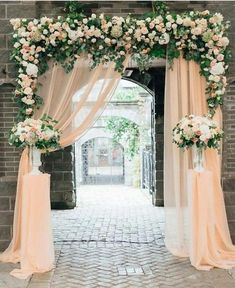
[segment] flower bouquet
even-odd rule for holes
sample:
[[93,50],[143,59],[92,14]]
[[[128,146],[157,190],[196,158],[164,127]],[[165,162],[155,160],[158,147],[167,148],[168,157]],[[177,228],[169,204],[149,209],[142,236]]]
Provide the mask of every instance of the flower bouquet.
[[59,130],[55,128],[57,122],[50,117],[45,115],[40,119],[36,120],[31,118],[27,118],[22,122],[17,123],[10,131],[9,140],[9,144],[18,147],[25,147],[29,146],[30,148],[32,163],[32,170],[30,174],[35,175],[40,174],[39,167],[41,164],[41,152],[47,153],[56,150],[60,148],[59,139],[60,141],[60,134],[61,134]]
[[207,148],[211,148],[219,150],[219,143],[223,135],[223,131],[219,128],[217,123],[213,120],[207,117],[203,116],[187,115],[181,119],[173,130],[173,141],[179,148],[186,149],[191,148],[189,147],[194,147],[194,166],[195,170],[199,171],[203,171],[203,150]]
[[11,129],[9,139],[9,144],[18,147],[34,146],[42,152],[48,152],[53,151],[60,148],[59,139],[60,141],[60,134],[59,130],[55,128],[57,122],[50,117],[46,115],[41,118],[42,119],[36,120],[31,118],[27,118],[22,122],[18,123]]

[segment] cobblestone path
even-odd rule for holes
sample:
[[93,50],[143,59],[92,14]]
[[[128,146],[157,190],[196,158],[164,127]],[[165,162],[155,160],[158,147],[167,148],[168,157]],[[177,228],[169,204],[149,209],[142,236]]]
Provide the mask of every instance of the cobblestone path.
[[[139,190],[122,186],[83,186],[79,196],[79,204],[77,210],[63,211],[53,211],[54,232],[57,254],[57,267],[53,274],[48,275],[50,285],[44,287],[59,288],[98,287],[102,288],[109,287],[144,287],[166,287],[202,287],[235,288],[235,281],[227,271],[216,269],[210,272],[198,271],[193,268],[187,259],[180,259],[171,255],[165,248],[163,239],[164,223],[163,208],[152,207],[150,200]],[[37,288],[41,277],[32,278],[29,288]]]
[[[174,257],[165,248],[163,239],[164,223],[164,212],[162,208],[153,207],[150,200],[143,193],[137,189],[120,186],[83,186],[79,196],[79,205],[75,210],[59,211],[53,211],[53,221],[56,251],[56,269],[49,273],[34,275],[28,284],[27,288],[93,288],[117,287],[121,288],[152,287],[171,288],[169,287],[196,288],[235,288],[235,281],[226,270],[214,269],[210,272],[198,271],[191,266],[188,259]],[[0,280],[0,287],[16,288],[24,286],[1,286]]]

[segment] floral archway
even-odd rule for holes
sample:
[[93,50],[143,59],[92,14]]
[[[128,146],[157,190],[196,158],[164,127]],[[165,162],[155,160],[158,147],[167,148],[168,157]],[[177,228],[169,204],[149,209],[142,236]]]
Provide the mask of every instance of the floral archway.
[[[118,83],[131,56],[138,64],[140,69],[146,69],[153,58],[166,58],[174,72],[167,72],[169,78],[166,96],[167,112],[170,119],[165,126],[165,131],[168,131],[166,150],[168,154],[168,171],[172,181],[170,190],[174,191],[175,203],[170,199],[169,204],[170,212],[169,217],[174,220],[178,234],[176,238],[169,234],[167,246],[175,255],[189,256],[195,268],[207,270],[214,266],[224,268],[235,266],[235,249],[230,240],[220,181],[218,156],[210,152],[206,155],[209,171],[189,171],[195,192],[205,187],[201,182],[214,187],[215,201],[218,211],[218,221],[213,229],[210,229],[210,215],[206,218],[209,222],[204,225],[206,230],[205,245],[208,249],[207,255],[197,255],[198,242],[192,250],[185,246],[184,223],[183,219],[187,211],[185,199],[181,195],[186,188],[185,183],[186,172],[189,168],[189,155],[185,153],[184,156],[172,148],[172,137],[171,132],[179,117],[196,112],[199,116],[188,115],[175,127],[174,142],[180,147],[190,147],[196,144],[198,148],[218,148],[222,133],[211,119],[216,113],[217,108],[222,104],[226,86],[226,74],[230,53],[228,49],[229,41],[227,34],[229,23],[225,21],[220,13],[192,11],[180,14],[170,13],[162,3],[157,11],[138,18],[128,15],[127,18],[92,14],[88,17],[68,6],[69,12],[66,17],[32,19],[11,19],[14,31],[12,58],[18,67],[17,84],[15,92],[15,100],[19,107],[19,122],[11,129],[9,142],[19,147],[26,147],[22,155],[20,166],[13,237],[11,244],[1,259],[14,262],[21,261],[22,270],[13,272],[16,277],[25,277],[34,272],[43,272],[52,268],[53,256],[50,236],[48,247],[48,262],[40,267],[22,259],[20,250],[27,249],[24,242],[20,242],[22,231],[18,228],[21,224],[22,180],[23,176],[29,173],[31,168],[28,162],[28,146],[34,146],[47,152],[69,145],[84,133],[102,111]],[[84,91],[75,106],[71,104],[75,92],[85,87]],[[102,80],[98,91],[91,93],[97,80]],[[81,125],[74,130],[71,124],[75,117]],[[176,214],[172,213],[172,207],[176,204]],[[205,92],[207,96],[207,106],[204,98]],[[210,205],[210,212],[214,209]],[[207,115],[201,118],[201,114]],[[199,72],[204,78],[200,77]]]
[[225,92],[226,82],[226,73],[230,56],[228,48],[229,40],[227,36],[227,31],[230,25],[228,21],[224,21],[223,16],[219,13],[211,13],[207,10],[202,12],[192,11],[179,14],[171,13],[162,9],[163,14],[159,15],[152,13],[144,17],[136,18],[130,15],[125,18],[115,16],[111,17],[93,14],[89,18],[81,13],[69,12],[66,18],[60,16],[56,19],[45,17],[33,20],[23,19],[12,19],[11,23],[14,29],[12,58],[18,67],[17,86],[15,93],[15,99],[20,108],[19,115],[21,119],[33,116],[35,110],[42,105],[42,100],[37,94],[38,76],[43,74],[48,68],[48,60],[50,59],[61,64],[66,71],[71,71],[76,60],[85,53],[90,61],[91,68],[95,68],[98,64],[115,61],[115,69],[121,73],[123,72],[123,64],[128,54],[133,56],[141,68],[147,67],[153,58],[167,58],[170,63],[182,54],[185,59],[197,62],[200,66],[200,73],[206,78],[207,84],[206,92],[209,112],[213,115],[216,108],[223,103],[222,97]]

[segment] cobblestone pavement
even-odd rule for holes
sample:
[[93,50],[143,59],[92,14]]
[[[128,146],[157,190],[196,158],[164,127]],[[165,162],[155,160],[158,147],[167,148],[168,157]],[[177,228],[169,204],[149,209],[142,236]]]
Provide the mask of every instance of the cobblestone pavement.
[[79,205],[75,210],[59,211],[53,211],[53,218],[56,252],[56,267],[54,271],[48,273],[34,275],[27,285],[18,280],[8,285],[3,286],[0,280],[0,288],[77,288],[81,287],[92,288],[117,287],[121,288],[132,287],[151,287],[202,288],[235,288],[235,281],[226,270],[214,269],[210,272],[198,271],[191,266],[188,259],[173,257],[166,249],[163,242],[164,220],[163,209],[152,206],[150,200],[141,192],[137,189],[120,186],[83,186],[79,196]]

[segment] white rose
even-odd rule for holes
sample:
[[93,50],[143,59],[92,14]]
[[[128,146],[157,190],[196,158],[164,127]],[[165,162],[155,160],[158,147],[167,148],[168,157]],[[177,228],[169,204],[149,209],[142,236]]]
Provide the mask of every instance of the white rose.
[[202,34],[202,30],[201,27],[198,26],[194,28],[191,30],[192,35],[193,34],[194,35],[198,35]]
[[160,36],[159,43],[161,45],[163,45],[168,43],[170,39],[170,37],[168,33],[164,33]]
[[20,100],[23,102],[28,105],[31,105],[35,103],[36,102],[32,99],[28,99],[27,97],[24,97]]
[[201,124],[199,128],[202,134],[206,134],[210,133],[210,130],[208,125],[202,124],[202,126]]
[[216,95],[223,95],[225,93],[221,90],[217,90],[216,93]]
[[18,48],[22,45],[18,42],[14,43],[14,48]]
[[13,24],[13,29],[15,30],[19,28],[21,25],[21,21],[18,17],[17,19],[11,19],[10,22],[12,26]]
[[177,16],[176,22],[179,26],[180,25],[183,23],[183,19],[179,16]]
[[224,55],[222,54],[220,54],[216,57],[218,61],[223,61],[224,59]]
[[102,19],[100,20],[104,19],[104,14],[102,12],[99,17],[99,19]]
[[24,94],[28,95],[31,94],[32,94],[32,90],[31,87],[26,87],[24,90]]
[[31,108],[27,108],[26,110],[26,114],[29,115],[33,112],[33,109]]
[[21,38],[19,42],[22,44],[25,44],[26,43],[26,39],[25,38]]
[[205,141],[209,139],[211,137],[208,137],[206,133],[204,136],[204,134],[200,136],[200,140],[204,142]]
[[22,133],[19,138],[19,139],[22,143],[23,141],[24,143],[25,137]]
[[176,142],[180,142],[181,138],[181,135],[177,133],[177,134],[174,135],[174,139]]
[[68,33],[69,38],[73,41],[76,41],[78,37],[78,35],[76,31],[74,30],[69,30]]
[[28,62],[24,61],[22,61],[22,64],[25,68],[28,64]]
[[217,46],[221,46],[225,47],[229,45],[229,39],[227,37],[224,37],[220,38],[217,44],[219,45]]
[[171,29],[172,25],[171,22],[167,22],[166,25],[166,27],[168,30]]
[[188,27],[192,26],[192,22],[191,18],[187,17],[183,19],[183,25],[186,27]]
[[110,38],[105,38],[104,41],[106,44],[110,44],[111,41]]
[[222,62],[218,62],[220,63],[217,63],[213,66],[212,67],[210,70],[210,73],[213,75],[219,75],[223,74],[225,70]]
[[37,77],[38,69],[38,68],[35,64],[29,63],[28,64],[26,70],[27,75]]
[[213,80],[215,80],[213,81],[218,83],[220,80],[220,76],[216,75],[215,75]]

